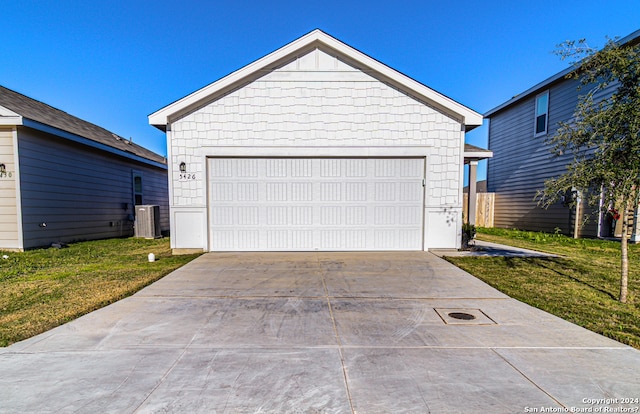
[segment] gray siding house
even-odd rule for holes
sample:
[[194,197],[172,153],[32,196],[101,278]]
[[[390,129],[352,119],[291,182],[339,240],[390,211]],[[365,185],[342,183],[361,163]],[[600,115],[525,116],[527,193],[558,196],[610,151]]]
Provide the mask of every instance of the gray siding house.
[[[550,232],[560,229],[562,233],[578,237],[605,237],[614,236],[616,232],[610,214],[597,214],[584,224],[583,215],[592,213],[595,209],[583,202],[574,210],[559,202],[547,209],[539,207],[535,198],[537,191],[543,188],[546,179],[563,174],[573,155],[568,154],[564,157],[553,158],[546,139],[556,133],[560,122],[566,122],[572,119],[581,93],[586,93],[578,90],[579,81],[564,77],[574,69],[571,67],[552,76],[484,114],[489,120],[489,130],[488,145],[494,156],[488,161],[487,178],[487,191],[495,193],[494,225],[498,227]],[[620,41],[624,43],[640,41],[640,29]],[[614,92],[612,87],[600,94],[602,99]]]
[[109,131],[9,89],[0,86],[0,249],[17,251],[49,245],[53,242],[64,242],[132,236],[136,204],[160,205],[161,229],[168,232],[168,189],[166,161],[163,157]]

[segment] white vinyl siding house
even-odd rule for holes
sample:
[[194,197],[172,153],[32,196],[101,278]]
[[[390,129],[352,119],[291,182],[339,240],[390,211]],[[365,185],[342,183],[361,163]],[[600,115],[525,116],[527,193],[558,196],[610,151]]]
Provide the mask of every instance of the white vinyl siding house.
[[150,123],[167,132],[170,172],[170,198],[172,245],[175,251],[280,250],[425,250],[430,248],[459,246],[462,214],[462,187],[465,131],[481,124],[483,118],[479,114],[384,65],[320,31],[316,30],[226,77],[150,115]]
[[[0,178],[0,249],[21,250],[49,245],[54,242],[64,242],[132,236],[133,230],[136,197],[144,204],[159,205],[161,210],[161,228],[167,233],[169,229],[168,210],[168,186],[165,160],[160,156],[101,128],[13,91],[0,87],[0,163],[6,166],[7,175]],[[141,177],[141,193],[136,192],[135,175]]]

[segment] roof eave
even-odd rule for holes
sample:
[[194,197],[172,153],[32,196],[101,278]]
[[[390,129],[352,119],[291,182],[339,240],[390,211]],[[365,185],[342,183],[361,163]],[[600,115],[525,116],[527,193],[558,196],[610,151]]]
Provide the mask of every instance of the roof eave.
[[465,162],[470,161],[478,161],[486,159],[491,158],[493,157],[493,153],[492,151],[470,152],[466,152],[465,150],[464,154],[464,158]]
[[74,142],[89,146],[102,151],[110,153],[156,167],[167,170],[167,163],[162,163],[125,151],[119,149],[66,131],[29,119],[23,119],[23,126],[51,134],[61,137]]

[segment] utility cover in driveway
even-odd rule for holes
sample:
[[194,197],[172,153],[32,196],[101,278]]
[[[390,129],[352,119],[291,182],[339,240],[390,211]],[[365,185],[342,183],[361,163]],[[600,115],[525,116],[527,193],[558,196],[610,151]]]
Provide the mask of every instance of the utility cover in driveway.
[[425,166],[423,158],[210,158],[209,163],[209,204],[211,251],[261,251],[408,250],[421,250],[423,245],[423,215]]

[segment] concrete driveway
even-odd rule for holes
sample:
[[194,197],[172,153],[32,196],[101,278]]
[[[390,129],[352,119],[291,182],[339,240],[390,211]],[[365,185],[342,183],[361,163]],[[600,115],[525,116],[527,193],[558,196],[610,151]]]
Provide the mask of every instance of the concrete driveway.
[[391,252],[383,253],[286,253],[206,254],[135,295],[44,334],[0,350],[0,412],[175,413],[479,413],[568,412],[576,406],[590,411],[572,412],[638,412],[604,410],[615,407],[636,411],[640,394],[640,352],[515,301],[432,254],[424,252]]

